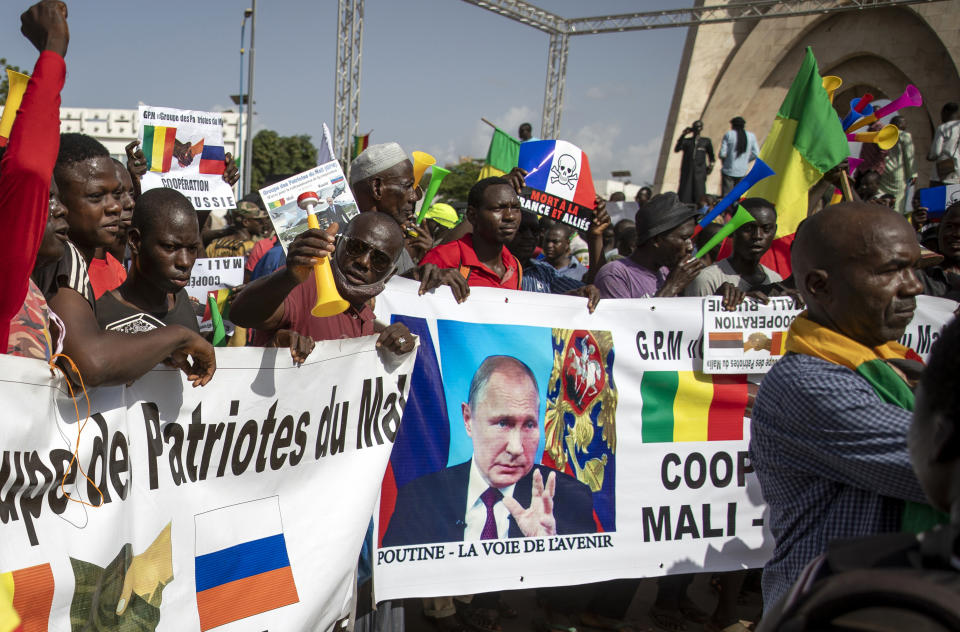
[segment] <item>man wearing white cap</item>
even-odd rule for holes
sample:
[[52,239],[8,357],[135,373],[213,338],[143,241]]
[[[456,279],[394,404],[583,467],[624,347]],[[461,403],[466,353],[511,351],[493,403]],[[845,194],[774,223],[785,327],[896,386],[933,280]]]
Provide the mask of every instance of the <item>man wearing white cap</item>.
[[404,149],[396,141],[369,146],[351,162],[350,175],[351,187],[360,212],[379,211],[391,216],[401,228],[404,234],[405,246],[396,265],[396,274],[404,276],[412,276],[421,281],[420,294],[426,293],[442,284],[449,285],[459,303],[465,300],[470,290],[460,275],[430,265],[417,269],[417,263],[433,245],[433,238],[426,228],[415,223],[416,202],[422,198],[422,190],[414,183],[413,166]]
[[404,231],[406,246],[398,263],[398,273],[402,274],[417,265],[409,251],[411,245],[422,239],[428,240],[424,250],[432,245],[432,240],[426,230],[415,225],[415,204],[422,196],[422,192],[414,181],[413,165],[403,148],[396,142],[370,145],[352,161],[350,171],[350,182],[358,207],[362,211],[379,211],[390,215]]

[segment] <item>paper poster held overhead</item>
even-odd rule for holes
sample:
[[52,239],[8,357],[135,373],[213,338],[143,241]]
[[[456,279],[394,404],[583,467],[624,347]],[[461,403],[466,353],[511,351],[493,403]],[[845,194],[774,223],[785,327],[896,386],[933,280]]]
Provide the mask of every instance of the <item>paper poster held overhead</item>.
[[595,191],[587,155],[577,146],[562,139],[524,142],[520,147],[518,166],[526,171],[525,185],[520,194],[520,200],[524,209],[569,225],[578,230],[587,230],[593,215]]

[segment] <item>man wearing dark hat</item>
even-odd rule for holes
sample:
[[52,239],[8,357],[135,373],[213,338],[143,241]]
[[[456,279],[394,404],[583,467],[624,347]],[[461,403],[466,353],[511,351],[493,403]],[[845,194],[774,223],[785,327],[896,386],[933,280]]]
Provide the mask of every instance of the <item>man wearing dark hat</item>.
[[678,296],[705,266],[701,260],[690,257],[693,251],[692,239],[698,213],[692,206],[681,202],[676,193],[669,192],[656,195],[636,213],[637,246],[630,256],[605,264],[597,274],[594,283],[603,298],[625,298],[668,297]]
[[742,117],[738,116],[730,120],[731,129],[723,136],[718,155],[721,162],[722,195],[726,195],[749,171],[749,164],[759,156],[759,147],[755,135],[745,129],[745,121]]
[[263,234],[269,222],[269,217],[266,211],[250,201],[239,201],[236,209],[231,210],[231,214],[234,232],[213,240],[206,248],[206,257],[217,257],[246,256]]

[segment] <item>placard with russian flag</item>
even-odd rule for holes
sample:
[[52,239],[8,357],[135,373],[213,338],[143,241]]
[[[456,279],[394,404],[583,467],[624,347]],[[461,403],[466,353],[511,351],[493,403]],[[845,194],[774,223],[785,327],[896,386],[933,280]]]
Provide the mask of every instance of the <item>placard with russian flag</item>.
[[285,541],[278,497],[274,496],[212,510],[195,516],[195,566],[197,607],[202,631],[298,602],[299,598]]
[[802,310],[797,308],[792,297],[772,297],[766,305],[749,297],[732,312],[724,308],[720,297],[714,296],[705,298],[703,305],[703,340],[704,372],[710,374],[766,373],[785,352],[787,333],[794,319]]
[[226,154],[229,148],[225,146],[223,135],[223,114],[219,113],[140,105],[139,110],[139,138],[148,169],[141,179],[141,189],[145,191],[155,188],[173,188],[187,196],[196,210],[230,209],[236,207],[233,189],[222,177],[226,167]]
[[520,194],[520,201],[525,209],[569,225],[578,230],[588,230],[595,205],[595,192],[587,155],[579,148],[571,143],[561,140],[545,140],[521,143],[518,166],[527,171],[525,185]]
[[953,204],[960,201],[960,184],[948,184],[948,185],[923,189],[918,190],[920,205],[928,210],[928,217],[931,219],[940,219],[946,209]]

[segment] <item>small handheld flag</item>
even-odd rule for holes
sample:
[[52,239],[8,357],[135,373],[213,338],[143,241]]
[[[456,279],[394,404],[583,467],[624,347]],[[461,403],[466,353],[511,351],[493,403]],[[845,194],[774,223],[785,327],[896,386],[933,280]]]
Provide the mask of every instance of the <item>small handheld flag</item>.
[[738,204],[738,208],[732,219],[726,223],[695,255],[695,258],[700,258],[719,244],[728,236],[743,225],[750,222],[756,221],[754,217],[741,206]]
[[226,334],[222,316],[218,305],[216,296],[217,292],[215,291],[208,294],[208,303],[211,319],[213,326],[213,337],[211,343],[214,347],[221,347],[226,345]]

